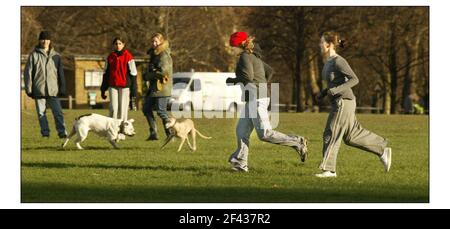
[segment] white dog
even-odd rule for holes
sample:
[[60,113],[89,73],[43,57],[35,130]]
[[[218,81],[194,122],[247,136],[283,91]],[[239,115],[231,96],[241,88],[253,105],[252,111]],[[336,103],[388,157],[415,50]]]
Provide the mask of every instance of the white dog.
[[73,135],[77,134],[77,138],[75,142],[78,149],[83,149],[80,144],[81,142],[85,140],[88,135],[88,131],[92,131],[99,135],[99,136],[106,137],[109,142],[117,149],[118,147],[116,143],[120,140],[125,140],[125,135],[130,136],[134,136],[135,134],[134,128],[132,124],[135,121],[132,119],[125,121],[108,117],[102,115],[96,114],[87,114],[76,118],[71,132],[62,145],[63,149],[65,147],[70,139]]
[[[211,137],[208,137],[203,135],[194,127],[194,123],[191,119],[187,119],[179,122],[174,118],[169,118],[169,122],[166,123],[165,126],[166,129],[171,129],[171,133],[166,139],[164,143],[161,148],[161,149],[174,137],[176,137],[181,138],[181,142],[178,149],[178,153],[180,151],[183,145],[186,140],[191,150],[195,151],[196,149],[196,132],[201,137],[205,139],[211,139]],[[191,144],[188,137],[189,133],[191,136],[193,141],[193,145],[191,145]]]

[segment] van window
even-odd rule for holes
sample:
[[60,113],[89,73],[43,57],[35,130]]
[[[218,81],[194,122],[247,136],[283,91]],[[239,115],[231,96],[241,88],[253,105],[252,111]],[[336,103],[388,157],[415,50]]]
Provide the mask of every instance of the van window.
[[187,86],[190,80],[190,78],[173,78],[173,89],[185,89]]
[[199,79],[194,79],[191,83],[190,87],[190,91],[200,91],[201,89],[201,83]]

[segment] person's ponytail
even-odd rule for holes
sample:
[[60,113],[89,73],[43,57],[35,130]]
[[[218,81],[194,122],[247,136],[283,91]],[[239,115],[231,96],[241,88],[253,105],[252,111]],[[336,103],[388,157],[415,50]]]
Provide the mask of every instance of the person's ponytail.
[[335,45],[333,46],[336,48],[345,48],[346,40],[342,38],[340,38],[340,36],[337,32],[331,31],[326,31],[328,32],[324,32],[322,35],[324,39],[327,43],[331,43]]
[[342,39],[339,39],[338,42],[338,46],[341,48],[345,48],[345,44],[346,40]]

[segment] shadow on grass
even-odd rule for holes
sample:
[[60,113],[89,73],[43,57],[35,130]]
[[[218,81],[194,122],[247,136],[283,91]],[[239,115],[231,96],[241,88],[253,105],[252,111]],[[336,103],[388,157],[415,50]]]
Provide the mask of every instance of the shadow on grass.
[[21,150],[24,151],[39,150],[56,151],[63,151],[63,149],[59,146],[36,146],[34,147],[22,147]]
[[44,162],[22,162],[20,166],[25,167],[37,168],[54,169],[80,168],[101,169],[115,169],[138,170],[158,170],[172,172],[194,172],[199,173],[204,175],[206,170],[210,170],[226,172],[228,171],[232,174],[232,171],[224,168],[214,167],[210,167],[206,168],[202,167],[180,167],[165,165],[146,166],[134,165],[117,165],[95,164],[76,164],[66,163]]
[[76,149],[78,148],[70,147],[63,148],[59,145],[56,146],[44,146],[26,147],[22,147],[21,150],[24,151],[40,150],[57,151],[65,151],[69,152],[73,151],[75,152],[92,151],[96,151],[101,150],[110,151],[115,152],[113,151],[127,150],[131,150],[142,149],[138,147],[123,147],[119,146],[119,149],[115,149],[111,146],[90,146],[82,147],[85,149],[81,150]]
[[425,203],[429,201],[428,196],[426,195],[411,194],[406,191],[399,193],[384,191],[381,192],[368,189],[357,189],[342,191],[332,189],[312,188],[308,187],[288,188],[270,188],[234,187],[214,187],[206,185],[202,187],[194,186],[106,186],[80,186],[55,183],[50,183],[22,182],[21,201],[25,203],[46,203],[50,202],[55,203]]

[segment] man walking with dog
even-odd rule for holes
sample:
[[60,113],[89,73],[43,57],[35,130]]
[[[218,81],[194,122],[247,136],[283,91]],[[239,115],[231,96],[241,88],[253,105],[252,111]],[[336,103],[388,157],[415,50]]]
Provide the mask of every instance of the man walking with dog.
[[239,60],[236,67],[236,78],[227,78],[227,84],[236,84],[240,83],[244,87],[243,94],[245,105],[244,109],[241,113],[236,129],[237,141],[237,150],[230,156],[229,161],[235,171],[239,171],[248,172],[248,165],[249,143],[251,132],[255,129],[260,140],[274,144],[288,146],[294,148],[299,155],[302,162],[306,161],[307,155],[307,140],[301,136],[292,136],[281,133],[272,129],[269,119],[268,108],[270,100],[266,93],[258,93],[263,89],[267,89],[267,83],[273,73],[272,69],[260,59],[262,55],[258,45],[253,42],[254,38],[248,36],[247,32],[236,32],[231,35],[229,43],[239,54]]
[[62,60],[60,54],[53,49],[51,42],[50,31],[42,31],[39,35],[39,42],[38,44],[28,57],[24,72],[25,91],[27,95],[35,100],[36,109],[38,116],[42,137],[49,137],[50,131],[46,114],[46,109],[48,105],[51,109],[54,117],[56,129],[60,138],[66,138],[67,136],[61,105],[58,96],[66,96],[66,90],[64,72]]
[[[163,35],[159,33],[155,33],[152,37],[152,46],[148,52],[150,59],[148,72],[144,76],[144,80],[149,82],[149,90],[148,90],[143,108],[143,112],[149,125],[149,130],[150,134],[147,140],[158,140],[157,131],[157,127],[155,117],[152,111],[156,111],[157,115],[161,118],[164,126],[169,122],[169,116],[167,112],[167,105],[172,92],[172,75],[173,71],[172,60],[170,53],[169,42],[165,39]],[[170,130],[165,127],[165,131],[167,138],[170,134]]]

